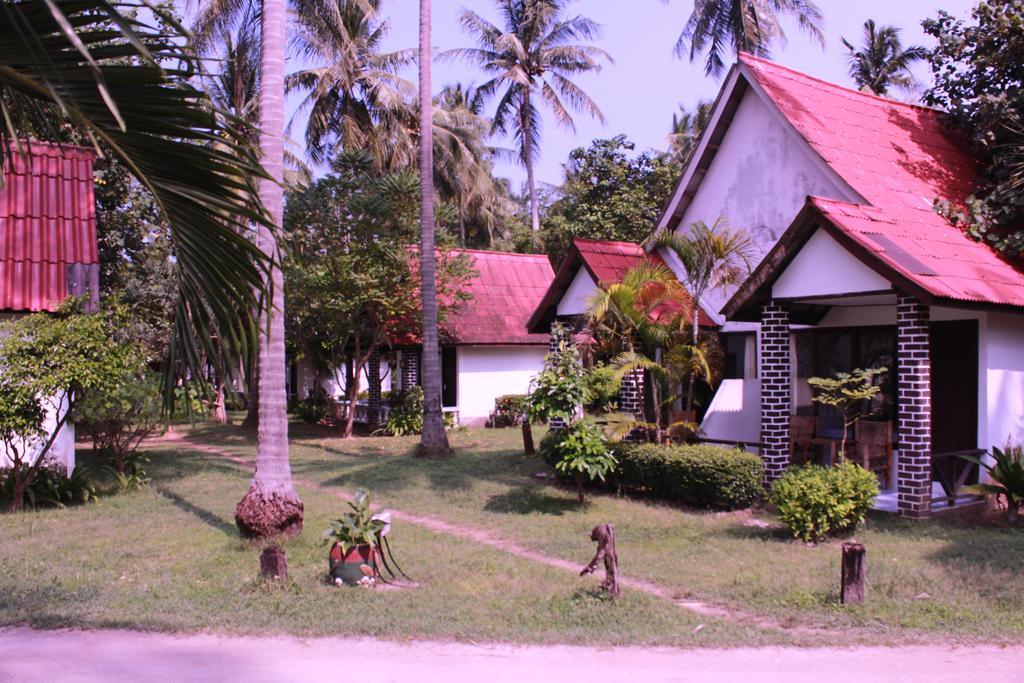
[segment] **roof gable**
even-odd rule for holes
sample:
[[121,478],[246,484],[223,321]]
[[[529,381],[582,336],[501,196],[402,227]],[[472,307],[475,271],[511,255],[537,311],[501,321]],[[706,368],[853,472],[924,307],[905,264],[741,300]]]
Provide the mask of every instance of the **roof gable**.
[[26,154],[12,153],[4,170],[4,183],[0,190],[0,309],[19,311],[53,311],[68,294],[96,293],[98,286],[98,262],[93,174],[94,151],[83,148],[32,141],[24,144]]

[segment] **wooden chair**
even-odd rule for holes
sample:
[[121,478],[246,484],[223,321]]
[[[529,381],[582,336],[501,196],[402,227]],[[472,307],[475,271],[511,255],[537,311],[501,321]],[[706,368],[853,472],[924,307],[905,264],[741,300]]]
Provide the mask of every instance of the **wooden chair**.
[[893,459],[893,424],[890,420],[884,422],[860,420],[855,424],[855,442],[853,450],[854,456],[851,460],[876,473],[881,473],[885,488],[889,488],[891,483],[891,467]]
[[[814,440],[818,430],[818,416],[792,415],[790,419],[790,463],[795,464],[802,464],[808,461],[815,446]],[[797,449],[801,454],[801,460],[796,459]]]

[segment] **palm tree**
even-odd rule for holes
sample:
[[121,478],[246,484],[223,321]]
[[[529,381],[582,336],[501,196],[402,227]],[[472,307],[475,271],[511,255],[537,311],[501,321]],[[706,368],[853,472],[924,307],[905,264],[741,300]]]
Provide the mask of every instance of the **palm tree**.
[[269,300],[261,308],[260,322],[258,382],[259,421],[256,469],[248,491],[236,507],[235,517],[238,528],[244,537],[263,538],[280,534],[295,535],[302,531],[304,507],[293,486],[289,457],[286,401],[284,323],[284,283],[280,263],[281,253],[277,243],[277,234],[282,226],[284,167],[284,142],[285,0],[262,0],[261,23],[261,58],[259,104],[259,133],[263,164],[269,176],[258,181],[260,198],[272,221],[271,226],[259,226],[257,244],[271,263],[265,288]]
[[907,90],[911,89],[915,83],[910,67],[915,63],[927,58],[928,50],[922,46],[912,45],[904,48],[899,37],[900,29],[893,26],[878,26],[870,19],[864,23],[863,42],[862,47],[858,49],[843,37],[842,41],[848,52],[849,73],[860,89],[881,96],[885,96],[891,86]]
[[786,37],[779,20],[781,15],[790,15],[804,32],[824,47],[824,37],[821,29],[822,13],[812,0],[695,0],[693,10],[675,46],[675,54],[680,57],[688,55],[691,62],[706,49],[705,74],[719,78],[725,66],[725,45],[731,46],[733,54],[744,52],[763,57],[769,56],[771,45],[777,41],[784,42]]
[[[248,353],[257,338],[256,326],[248,311],[255,310],[269,260],[244,236],[254,224],[266,224],[252,180],[264,176],[255,151],[239,136],[240,121],[228,112],[218,110],[204,93],[192,85],[199,66],[195,53],[184,43],[185,29],[162,11],[142,12],[144,2],[113,5],[95,0],[76,3],[23,0],[0,4],[0,100],[6,124],[0,128],[0,165],[8,164],[12,156],[24,151],[23,140],[30,137],[58,140],[79,139],[118,159],[152,195],[168,226],[178,294],[165,373],[165,398],[172,403],[175,376],[202,380],[202,359],[220,353],[237,361]],[[139,17],[151,17],[152,25]]]
[[[653,247],[669,249],[680,259],[686,272],[690,295],[693,299],[692,340],[694,348],[700,346],[699,313],[705,294],[712,290],[731,286],[743,280],[749,272],[754,254],[754,244],[746,231],[729,227],[720,217],[710,226],[701,220],[692,224],[688,233],[663,233],[654,240]],[[696,373],[691,373],[687,396],[686,411],[692,411]]]
[[503,19],[503,28],[499,28],[467,8],[460,15],[460,24],[475,39],[479,47],[450,50],[446,56],[464,59],[480,67],[490,79],[478,87],[485,99],[500,95],[492,123],[492,133],[511,134],[518,143],[519,160],[526,169],[533,231],[538,231],[540,223],[533,164],[540,154],[541,116],[536,102],[544,102],[560,124],[574,131],[576,127],[569,108],[589,114],[603,123],[604,117],[597,105],[571,78],[575,75],[599,71],[602,59],[612,61],[605,51],[593,46],[576,44],[577,40],[594,40],[600,36],[599,25],[584,16],[565,17],[566,0],[494,0]]
[[669,144],[669,153],[681,163],[685,163],[696,146],[700,136],[710,121],[713,112],[714,102],[706,100],[700,100],[692,112],[680,105],[678,114],[673,114],[671,132],[667,137]]
[[309,155],[316,163],[329,159],[338,147],[348,150],[368,149],[383,167],[388,159],[404,159],[405,155],[394,156],[393,146],[416,147],[409,139],[410,102],[415,91],[413,84],[399,76],[399,71],[412,63],[416,56],[415,50],[409,49],[387,52],[379,51],[389,29],[389,23],[377,19],[378,0],[327,0],[317,5],[318,11],[298,14],[298,31],[292,40],[300,57],[320,64],[292,73],[286,80],[288,92],[306,92],[298,111],[308,113],[306,140]]
[[663,361],[668,355],[677,355],[674,349],[681,342],[685,344],[687,337],[683,334],[690,312],[691,300],[677,279],[662,265],[642,264],[629,269],[619,282],[601,286],[587,301],[586,314],[593,335],[598,338],[612,338],[622,350],[613,358],[612,363],[620,380],[629,372],[643,371],[654,380],[651,384],[655,412],[653,422],[642,427],[659,430],[663,427],[662,410],[665,402],[661,396],[663,385],[672,378],[671,367]]
[[420,0],[419,35],[419,123],[420,221],[421,237],[420,254],[422,310],[423,314],[422,343],[423,341],[421,378],[424,395],[424,416],[419,453],[422,457],[447,454],[450,450],[442,413],[440,365],[438,342],[438,320],[434,206],[433,121],[431,85],[432,48],[431,37],[431,0]]

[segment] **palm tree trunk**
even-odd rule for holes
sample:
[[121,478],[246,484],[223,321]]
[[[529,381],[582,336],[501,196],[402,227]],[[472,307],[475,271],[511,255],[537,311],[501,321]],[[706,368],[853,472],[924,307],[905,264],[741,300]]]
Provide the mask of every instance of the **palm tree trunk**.
[[523,144],[523,161],[526,169],[531,215],[531,226],[534,233],[540,232],[539,210],[533,164],[533,151],[530,137],[525,130],[530,126],[528,116],[530,101],[529,92],[525,90],[520,111],[520,122]]
[[[693,413],[693,406],[695,390],[696,370],[691,370],[688,384],[686,408],[688,420],[692,416],[695,422],[695,413]],[[699,343],[699,304],[697,296],[693,297],[694,312],[693,313],[693,344],[695,351]]]
[[[279,534],[296,535],[302,531],[303,505],[293,487],[289,460],[286,410],[283,275],[279,267],[280,254],[275,232],[261,225],[259,229],[259,246],[271,259],[269,278],[270,306],[262,309],[260,318],[261,330],[259,349],[259,418],[256,469],[249,490],[236,509],[236,523],[243,537],[262,538]],[[262,0],[262,53],[260,101],[260,137],[263,164],[272,179],[260,179],[259,195],[277,230],[281,227],[283,211],[283,173],[285,0]]]
[[421,237],[421,290],[423,314],[423,352],[421,378],[424,395],[424,417],[419,454],[426,456],[446,454],[450,451],[441,408],[441,386],[438,339],[434,202],[431,76],[432,56],[431,33],[431,0],[420,0],[419,75],[420,145]]

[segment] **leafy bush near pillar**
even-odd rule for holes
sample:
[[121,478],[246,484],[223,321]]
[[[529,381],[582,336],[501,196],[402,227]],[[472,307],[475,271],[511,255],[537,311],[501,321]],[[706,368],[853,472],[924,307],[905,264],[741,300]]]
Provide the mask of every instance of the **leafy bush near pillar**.
[[317,389],[313,391],[305,398],[296,404],[294,412],[305,424],[318,424],[326,418],[330,407],[330,398],[325,390],[321,387],[317,387]]
[[530,404],[530,396],[527,394],[510,394],[498,396],[495,400],[494,421],[494,427],[499,427],[512,426],[520,424],[524,416],[529,412]]
[[617,376],[616,368],[603,363],[599,363],[586,371],[587,393],[587,400],[586,407],[589,412],[596,413],[608,413],[617,411],[621,384],[621,380]]
[[[422,387],[416,385],[398,394],[392,401],[392,407],[382,432],[394,436],[401,436],[418,435],[422,433],[424,408],[423,407],[424,396]],[[444,421],[446,429],[454,427],[454,417],[449,413],[444,413]]]
[[567,424],[574,420],[580,407],[585,403],[588,397],[586,377],[580,363],[579,352],[573,344],[567,343],[545,357],[543,370],[531,381],[530,406],[530,416],[532,420],[546,421],[557,418]]
[[789,469],[772,486],[771,501],[777,508],[781,520],[795,537],[806,542],[816,542],[831,534],[850,531],[863,521],[873,502],[879,493],[878,482],[875,474],[853,463],[847,462],[834,467],[827,468],[814,465]]
[[658,497],[696,507],[728,510],[747,508],[759,499],[762,491],[763,464],[757,456],[738,449],[728,449],[707,445],[662,446],[654,444],[619,443],[612,449],[618,462],[618,483],[625,488],[646,491]]
[[550,431],[541,442],[540,451],[544,461],[565,477],[572,479],[577,485],[578,496],[581,503],[585,501],[584,490],[585,484],[603,480],[616,469],[616,459],[609,448],[607,441],[601,427],[589,418],[584,418],[563,429]]

